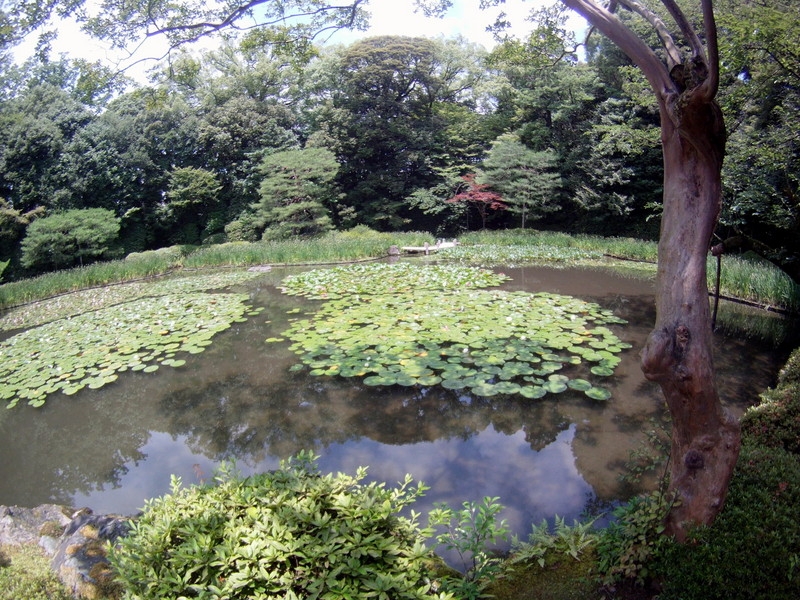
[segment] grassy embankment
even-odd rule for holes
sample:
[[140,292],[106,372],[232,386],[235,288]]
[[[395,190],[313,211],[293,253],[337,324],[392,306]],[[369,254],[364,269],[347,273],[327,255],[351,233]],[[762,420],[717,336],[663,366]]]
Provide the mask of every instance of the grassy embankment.
[[[272,243],[235,243],[198,247],[174,247],[129,255],[126,259],[95,264],[85,267],[49,273],[37,277],[0,285],[0,310],[73,291],[148,278],[182,270],[222,267],[247,267],[257,265],[323,264],[380,258],[386,256],[389,246],[420,246],[425,242],[434,243],[433,237],[424,233],[379,233],[357,228],[349,232],[340,232],[313,240]],[[503,253],[514,247],[524,249],[518,261],[566,265],[609,266],[646,277],[654,276],[657,257],[656,243],[628,238],[607,238],[525,230],[477,232],[462,237],[461,254],[488,252],[487,261],[493,252],[498,264],[503,261]],[[721,294],[761,305],[794,312],[800,311],[800,288],[787,276],[769,263],[749,260],[727,255],[723,260]],[[714,260],[709,260],[709,286],[713,287],[715,271]]]

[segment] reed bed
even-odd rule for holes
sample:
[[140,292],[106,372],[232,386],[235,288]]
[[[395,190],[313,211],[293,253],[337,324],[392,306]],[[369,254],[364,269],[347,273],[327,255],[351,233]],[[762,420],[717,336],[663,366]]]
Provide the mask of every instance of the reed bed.
[[386,256],[391,245],[420,246],[434,241],[430,234],[418,232],[394,233],[381,233],[358,227],[349,231],[333,233],[316,239],[275,242],[238,242],[199,247],[179,246],[132,254],[124,259],[93,264],[85,267],[53,272],[27,279],[0,285],[0,310],[78,290],[158,276],[181,269],[199,269],[219,267],[244,267],[257,265],[322,264],[372,259]]
[[[732,255],[722,255],[720,293],[724,295],[747,301],[768,308],[775,308],[794,313],[800,312],[800,286],[787,274],[767,261],[756,261]],[[715,286],[716,270],[716,259],[710,257],[708,264],[708,276],[709,288],[713,290]]]

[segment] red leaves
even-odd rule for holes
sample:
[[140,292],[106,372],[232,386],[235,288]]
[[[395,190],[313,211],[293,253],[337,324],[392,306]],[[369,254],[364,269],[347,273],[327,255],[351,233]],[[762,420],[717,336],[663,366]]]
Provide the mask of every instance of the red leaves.
[[489,191],[489,184],[480,184],[475,182],[476,174],[471,173],[461,177],[466,183],[466,189],[447,200],[447,202],[458,202],[462,201],[472,203],[481,203],[493,210],[503,210],[509,207],[502,201],[502,196],[495,192]]
[[471,173],[461,177],[466,184],[458,187],[463,190],[447,200],[448,203],[465,202],[475,207],[480,215],[482,222],[482,226],[485,230],[486,215],[488,210],[504,210],[508,208],[508,205],[502,201],[502,196],[495,192],[489,191],[489,184],[480,184],[475,182],[476,174]]

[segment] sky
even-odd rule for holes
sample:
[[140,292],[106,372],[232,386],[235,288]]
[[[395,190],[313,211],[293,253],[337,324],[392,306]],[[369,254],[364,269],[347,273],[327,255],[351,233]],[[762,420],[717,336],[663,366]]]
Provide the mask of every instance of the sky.
[[[511,33],[522,38],[531,30],[531,23],[525,19],[532,11],[553,0],[508,0],[500,7],[484,10],[478,8],[479,0],[453,0],[453,5],[444,18],[427,18],[421,13],[415,13],[413,0],[370,0],[367,9],[371,13],[370,28],[367,32],[339,31],[327,40],[328,44],[338,43],[347,44],[365,37],[380,35],[402,35],[432,37],[462,35],[471,41],[490,49],[494,44],[492,36],[485,28],[494,22],[499,11],[504,11],[512,25]],[[64,52],[70,58],[82,58],[92,61],[99,60],[109,65],[129,66],[127,73],[137,79],[144,79],[145,70],[155,65],[157,61],[151,60],[164,54],[164,43],[149,43],[130,57],[125,52],[111,49],[110,45],[83,34],[74,22],[66,22],[59,25],[59,36],[52,48],[54,57]],[[18,61],[32,52],[34,44],[32,40],[17,50]],[[134,67],[130,66],[137,61],[143,61]]]

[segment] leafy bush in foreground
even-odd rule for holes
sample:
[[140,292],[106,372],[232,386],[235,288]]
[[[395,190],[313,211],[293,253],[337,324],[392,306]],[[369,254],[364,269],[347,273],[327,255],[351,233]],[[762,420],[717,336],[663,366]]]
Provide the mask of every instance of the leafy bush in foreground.
[[143,515],[134,522],[131,533],[110,556],[130,599],[161,599],[188,597],[211,598],[322,598],[445,599],[451,596],[433,591],[434,585],[426,579],[431,554],[424,542],[429,533],[418,528],[416,514],[404,518],[397,514],[425,491],[423,486],[412,487],[410,475],[398,489],[385,489],[382,483],[361,484],[367,472],[361,467],[356,476],[319,474],[311,454],[301,454],[274,472],[242,478],[223,472],[217,479],[218,485],[182,487],[179,479],[173,479],[172,494],[147,502]]

